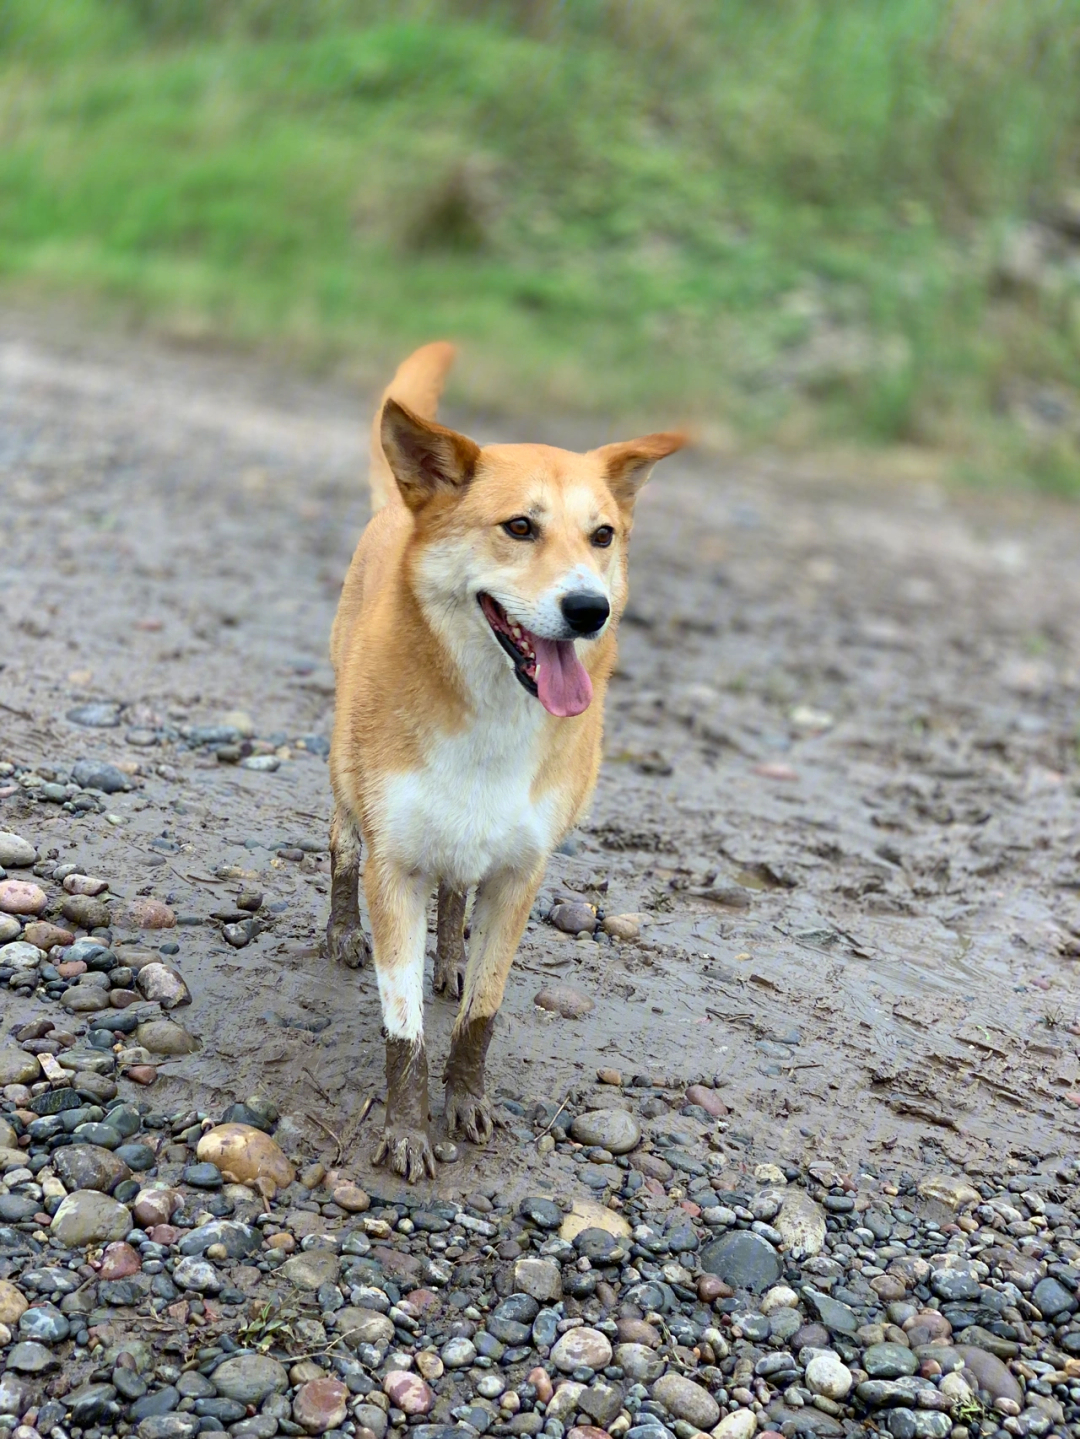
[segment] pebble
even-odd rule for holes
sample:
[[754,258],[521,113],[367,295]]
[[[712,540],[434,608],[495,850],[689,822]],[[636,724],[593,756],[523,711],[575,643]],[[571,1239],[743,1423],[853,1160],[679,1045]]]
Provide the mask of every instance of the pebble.
[[70,895],[79,895],[96,897],[108,890],[109,886],[105,879],[75,872],[66,876],[62,882],[65,892]]
[[667,1373],[655,1382],[652,1391],[653,1397],[665,1407],[675,1418],[685,1420],[699,1430],[711,1430],[718,1422],[721,1411],[716,1400],[703,1386],[680,1374]]
[[231,1181],[243,1184],[263,1180],[278,1188],[287,1188],[295,1180],[295,1171],[276,1142],[261,1130],[249,1125],[231,1123],[214,1127],[201,1137],[197,1149],[198,1160],[214,1164]]
[[[739,1409],[724,1417],[712,1431],[713,1439],[751,1439],[757,1431],[757,1417],[754,1412],[748,1409]],[[761,1439],[768,1439],[768,1435],[763,1435]]]
[[812,1258],[821,1253],[826,1239],[826,1218],[821,1206],[802,1190],[791,1188],[785,1191],[781,1205],[773,1223],[780,1236],[786,1253],[796,1262]]
[[94,790],[109,794],[122,792],[131,788],[131,783],[127,775],[115,766],[107,762],[88,760],[79,760],[72,768],[72,780],[83,789]]
[[830,1352],[815,1355],[806,1366],[805,1374],[806,1384],[814,1393],[823,1395],[831,1400],[840,1401],[846,1398],[852,1387],[854,1380],[850,1369],[840,1360],[839,1356]]
[[728,1108],[716,1090],[703,1085],[691,1085],[686,1092],[686,1102],[704,1109],[712,1118],[725,1118],[728,1114]]
[[61,914],[71,923],[88,931],[108,927],[111,915],[109,905],[99,898],[77,894],[66,896],[61,903]]
[[[57,1150],[52,1161],[57,1173],[69,1191],[94,1191],[109,1195],[120,1184],[131,1178],[131,1171],[128,1165],[108,1148],[96,1143],[76,1143]],[[105,1128],[105,1126],[85,1126],[89,1128]],[[113,1132],[114,1142],[120,1138]],[[113,1235],[114,1239],[124,1235]]]
[[337,1185],[332,1192],[332,1202],[348,1213],[359,1213],[367,1211],[371,1204],[370,1196],[361,1188],[353,1183],[348,1182]]
[[568,1330],[558,1339],[551,1351],[551,1360],[557,1368],[565,1372],[570,1372],[583,1366],[596,1370],[603,1369],[612,1362],[612,1348],[607,1336],[595,1329],[585,1326]]
[[176,924],[176,915],[172,908],[162,901],[149,897],[137,896],[127,901],[117,912],[117,923],[137,929],[161,930],[174,928]]
[[427,1383],[417,1374],[404,1370],[391,1370],[386,1375],[383,1382],[383,1390],[394,1406],[406,1415],[426,1415],[434,1405],[435,1397]]
[[590,1013],[595,1008],[595,1002],[588,996],[569,986],[561,985],[553,985],[542,988],[534,998],[534,1004],[540,1008],[556,1014],[566,1019],[579,1019]]
[[159,1003],[164,1009],[169,1010],[191,1003],[191,996],[187,986],[180,975],[166,965],[158,962],[152,962],[141,967],[136,978],[138,989],[147,1000]]
[[[293,1401],[292,1410],[293,1418],[307,1434],[323,1434],[343,1423],[348,1413],[349,1389],[339,1380],[331,1378],[316,1378],[300,1385]],[[413,1412],[427,1412],[422,1409]]]
[[78,1190],[63,1199],[51,1221],[51,1232],[64,1247],[75,1249],[94,1243],[104,1243],[125,1238],[131,1228],[131,1215],[125,1206],[109,1196],[95,1190]]
[[27,924],[23,932],[23,936],[26,942],[47,953],[53,947],[67,947],[74,943],[75,937],[70,931],[47,921],[35,920]]
[[0,1322],[9,1328],[15,1326],[28,1306],[28,1301],[18,1288],[8,1280],[0,1280]]
[[736,1231],[703,1245],[697,1258],[702,1270],[719,1278],[736,1290],[745,1290],[757,1294],[762,1293],[777,1281],[781,1274],[781,1261],[774,1247],[758,1235],[748,1231]]
[[41,1067],[37,1058],[19,1049],[3,1047],[0,1051],[0,1086],[35,1083],[41,1076]]
[[28,841],[14,832],[4,830],[0,830],[0,868],[8,869],[30,867],[37,861],[38,853],[35,847]]
[[255,1353],[247,1353],[226,1359],[213,1370],[212,1382],[218,1395],[248,1405],[260,1405],[270,1394],[287,1392],[289,1385],[288,1373],[282,1364],[271,1356]]
[[557,903],[550,912],[549,921],[554,927],[568,934],[593,933],[598,926],[597,914],[594,906],[584,902],[573,901]]
[[13,915],[36,915],[46,908],[48,900],[46,893],[41,887],[31,882],[7,879],[0,881],[0,910]]
[[641,1141],[641,1128],[634,1116],[623,1109],[608,1108],[591,1111],[575,1116],[571,1124],[570,1132],[575,1140],[585,1145],[598,1146],[616,1155],[626,1154],[635,1148]]
[[173,1056],[183,1056],[196,1052],[200,1047],[198,1040],[179,1025],[169,1020],[153,1020],[141,1024],[136,1028],[134,1036],[138,1043],[152,1053]]
[[632,942],[639,938],[643,924],[647,921],[648,916],[640,913],[628,913],[624,914],[606,916],[601,926],[604,932],[616,940],[622,942]]

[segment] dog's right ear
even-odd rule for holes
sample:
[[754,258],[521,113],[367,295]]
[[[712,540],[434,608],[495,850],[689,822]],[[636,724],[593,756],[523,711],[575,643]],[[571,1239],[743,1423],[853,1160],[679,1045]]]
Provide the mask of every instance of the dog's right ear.
[[406,506],[415,513],[437,496],[462,492],[473,479],[481,448],[467,437],[433,422],[422,419],[396,400],[388,398],[383,407],[380,432],[382,446]]

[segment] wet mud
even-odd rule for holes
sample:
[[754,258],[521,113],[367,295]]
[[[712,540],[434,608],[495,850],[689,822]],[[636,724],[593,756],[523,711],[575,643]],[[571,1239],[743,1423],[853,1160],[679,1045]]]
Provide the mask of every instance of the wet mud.
[[[598,1067],[672,1087],[715,1077],[730,1111],[725,1151],[735,1170],[761,1159],[1000,1173],[1075,1152],[1080,1134],[1080,763],[1080,511],[1048,501],[946,493],[924,482],[880,486],[788,460],[725,461],[698,454],[667,461],[641,500],[632,553],[632,597],[609,701],[605,762],[590,820],[554,860],[513,970],[489,1055],[488,1094],[521,1106],[593,1093]],[[195,1001],[181,1016],[203,1048],[163,1064],[152,1102],[214,1110],[262,1092],[361,1183],[389,1196],[400,1181],[369,1166],[386,1090],[375,975],[330,965],[320,951],[329,905],[329,792],[324,754],[334,704],[326,644],[339,586],[366,513],[364,457],[369,400],[232,361],[104,341],[70,342],[13,317],[0,335],[0,760],[46,772],[88,757],[128,766],[135,786],[81,817],[0,780],[0,824],[108,879],[114,894],[160,898],[180,917],[175,931],[115,930],[116,942],[171,943]],[[432,1190],[460,1195],[482,1178],[518,1193],[543,1182],[576,1193],[575,1165],[562,1153],[541,1155],[520,1122],[440,1168]],[[645,918],[636,943],[568,937],[542,919],[559,894]],[[281,760],[275,772],[244,769],[183,737],[243,710]],[[580,425],[538,424],[530,435],[478,416],[449,416],[480,439],[539,438],[583,446],[610,438]],[[221,933],[240,891],[261,890],[263,931],[238,950]],[[456,1005],[433,993],[426,1022],[432,1074],[442,1073]],[[594,1001],[584,1018],[567,1019],[534,1006],[536,992],[557,983]],[[67,716],[93,702],[117,723],[91,728]],[[432,1084],[433,1139],[446,1140],[442,1085]],[[47,1007],[4,997],[10,1023]]]

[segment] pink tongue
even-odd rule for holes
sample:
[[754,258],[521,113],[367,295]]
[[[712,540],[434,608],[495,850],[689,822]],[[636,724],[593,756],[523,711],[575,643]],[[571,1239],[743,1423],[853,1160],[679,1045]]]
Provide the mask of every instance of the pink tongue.
[[537,659],[536,680],[539,699],[548,711],[558,717],[574,717],[587,709],[592,699],[592,684],[589,676],[577,655],[572,641],[556,641],[529,634]]

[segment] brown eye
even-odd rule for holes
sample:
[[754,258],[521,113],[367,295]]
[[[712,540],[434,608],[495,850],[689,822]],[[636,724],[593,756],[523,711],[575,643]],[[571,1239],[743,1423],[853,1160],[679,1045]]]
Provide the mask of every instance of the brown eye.
[[503,528],[505,532],[516,539],[525,540],[534,538],[536,532],[531,520],[524,516],[520,516],[503,523]]
[[591,537],[591,541],[594,546],[603,548],[610,546],[614,537],[614,532],[613,527],[604,525],[598,528]]

